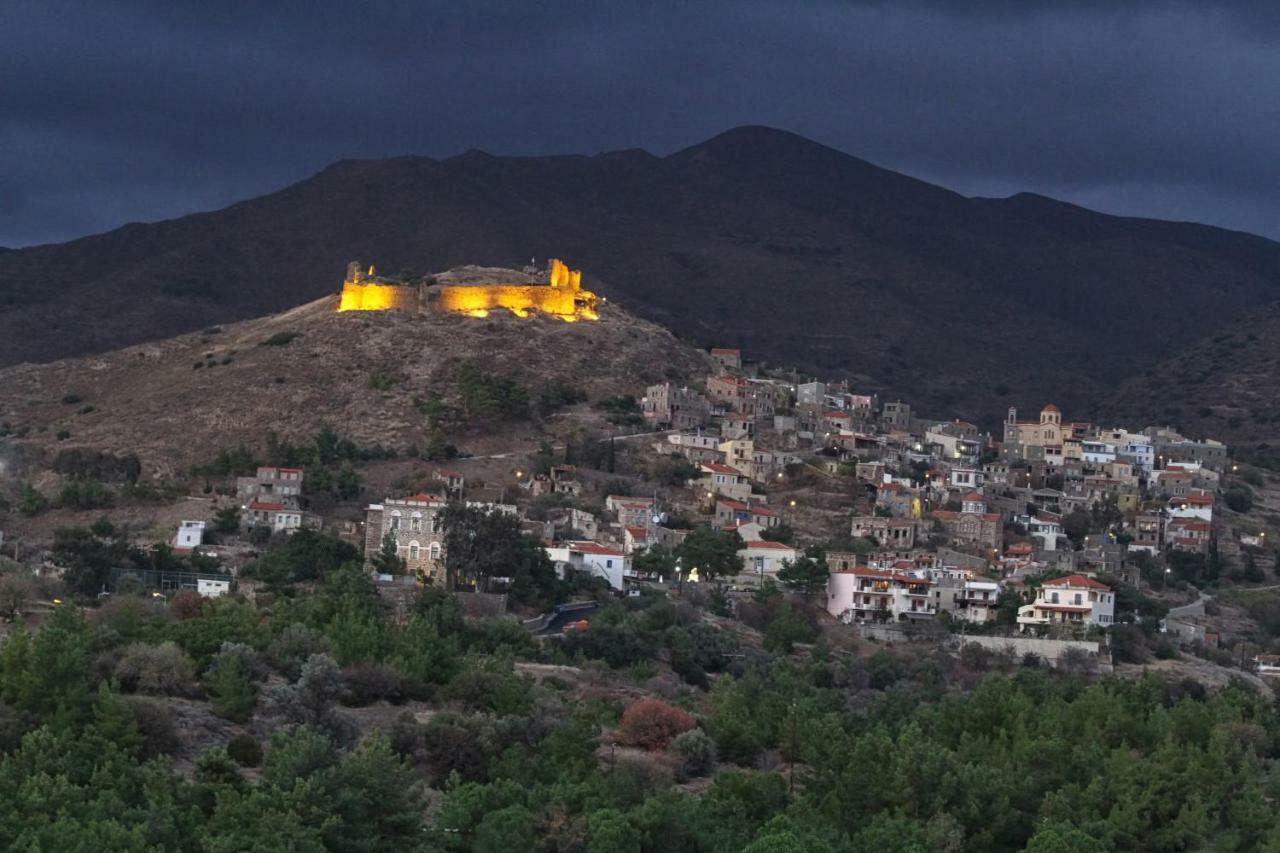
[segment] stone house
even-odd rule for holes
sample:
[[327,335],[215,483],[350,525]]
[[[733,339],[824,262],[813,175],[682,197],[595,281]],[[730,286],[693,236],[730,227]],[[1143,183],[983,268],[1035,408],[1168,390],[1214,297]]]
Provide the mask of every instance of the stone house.
[[710,415],[710,408],[707,398],[696,390],[666,382],[649,386],[641,402],[643,415],[654,429],[692,430],[706,425]]
[[877,516],[854,516],[851,521],[851,535],[855,537],[871,537],[881,546],[897,549],[910,549],[915,547],[918,523],[910,518],[889,518]]
[[366,509],[364,555],[367,563],[382,549],[384,541],[391,539],[395,544],[398,555],[406,561],[406,573],[430,579],[438,584],[445,581],[443,513],[448,503],[442,496],[420,493],[399,499],[387,499],[379,504],[370,504]]
[[743,502],[750,500],[752,492],[750,481],[743,473],[733,466],[717,463],[702,463],[699,468],[703,476],[692,482],[692,486],[712,497],[719,495]]
[[236,482],[236,497],[243,503],[258,500],[297,506],[303,488],[304,472],[300,468],[259,467],[252,477],[237,477]]
[[740,348],[728,348],[714,347],[710,349],[710,357],[712,361],[722,369],[731,370],[740,370],[743,365]]

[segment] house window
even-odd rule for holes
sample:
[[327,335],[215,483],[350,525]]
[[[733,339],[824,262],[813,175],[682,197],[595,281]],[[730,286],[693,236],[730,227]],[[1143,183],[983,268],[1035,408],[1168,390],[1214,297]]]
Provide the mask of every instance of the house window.
[[441,545],[438,543],[431,543],[428,550],[430,558],[434,561],[440,559],[441,553]]
[[1074,596],[1074,604],[1078,605],[1082,604],[1082,597],[1080,593],[1076,593]]
[[410,529],[413,531],[420,531],[422,528],[422,519],[420,513],[415,513],[411,519],[410,524]]
[[389,530],[394,531],[398,531],[400,527],[401,518],[398,512],[391,515]]
[[606,560],[606,568],[612,568],[613,566],[613,562],[611,559],[607,559],[609,560]]
[[410,543],[408,554],[409,560],[414,561],[418,561],[420,554],[420,546],[418,542],[415,541]]

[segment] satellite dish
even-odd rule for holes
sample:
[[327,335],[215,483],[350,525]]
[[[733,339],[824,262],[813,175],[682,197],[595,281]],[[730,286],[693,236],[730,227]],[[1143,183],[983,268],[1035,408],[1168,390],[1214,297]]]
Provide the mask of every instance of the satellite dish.
[[660,524],[663,520],[662,515],[654,515],[652,518],[652,522],[655,524]]

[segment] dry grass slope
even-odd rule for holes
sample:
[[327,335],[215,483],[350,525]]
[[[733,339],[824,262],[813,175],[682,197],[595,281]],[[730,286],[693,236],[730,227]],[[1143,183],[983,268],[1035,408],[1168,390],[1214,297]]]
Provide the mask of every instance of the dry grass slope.
[[[448,399],[454,391],[450,378],[457,365],[470,362],[490,371],[517,375],[533,388],[553,379],[580,387],[594,399],[620,393],[638,394],[668,371],[692,376],[705,370],[706,358],[655,324],[638,319],[612,303],[604,307],[599,321],[572,324],[548,317],[516,318],[501,312],[484,319],[432,314],[336,313],[332,296],[279,314],[100,355],[39,365],[21,365],[0,371],[0,422],[30,429],[26,440],[47,449],[81,446],[110,451],[138,453],[147,469],[158,474],[207,460],[217,448],[240,444],[261,447],[269,430],[287,437],[308,436],[325,424],[363,444],[379,443],[401,449],[427,442],[426,422],[413,402],[434,389]],[[371,374],[386,378],[375,387]],[[263,345],[274,338],[287,344]]]

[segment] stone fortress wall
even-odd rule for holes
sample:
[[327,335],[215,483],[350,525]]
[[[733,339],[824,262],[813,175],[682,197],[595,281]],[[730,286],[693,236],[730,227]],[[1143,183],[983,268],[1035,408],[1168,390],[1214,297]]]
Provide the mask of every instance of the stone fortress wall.
[[366,273],[356,261],[349,265],[339,304],[339,311],[417,310],[424,306],[432,310],[483,317],[495,310],[504,309],[521,318],[535,312],[556,316],[567,321],[598,318],[596,294],[581,288],[581,271],[571,270],[559,259],[551,259],[544,283],[491,283],[485,282],[436,286],[409,284],[376,276],[371,266]]

